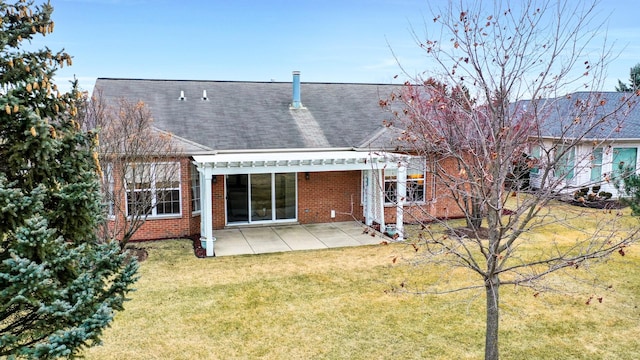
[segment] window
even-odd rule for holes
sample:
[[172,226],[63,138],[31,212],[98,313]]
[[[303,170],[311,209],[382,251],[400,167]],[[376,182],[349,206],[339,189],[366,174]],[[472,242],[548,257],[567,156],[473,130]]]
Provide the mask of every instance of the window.
[[384,169],[384,185],[385,203],[395,203],[397,199],[397,190],[396,192],[397,184],[397,169]]
[[536,145],[531,148],[531,152],[530,157],[533,160],[531,164],[532,165],[530,171],[531,174],[539,174],[540,169],[538,164],[540,160],[541,156],[541,150],[540,146]]
[[115,195],[114,190],[115,186],[114,184],[113,165],[110,163],[106,163],[104,168],[103,177],[103,181],[102,183],[104,187],[104,201],[103,205],[105,206],[107,215],[111,217],[115,216]]
[[231,174],[225,176],[227,223],[243,223],[285,221],[295,220],[297,216],[297,173],[262,173],[258,174]]
[[597,148],[593,150],[591,157],[591,170],[590,181],[595,182],[600,182],[602,179],[602,166],[603,148]]
[[[406,192],[406,202],[425,202],[425,160],[421,158],[417,159],[412,159],[408,162],[407,167]],[[385,203],[397,203],[397,169],[384,169],[384,177]]]
[[410,163],[407,169],[407,201],[412,202],[424,202],[425,198],[425,173],[424,160],[420,160],[415,162],[415,164]]
[[637,148],[613,148],[613,154],[612,173],[614,179],[622,177],[631,172],[635,172],[636,168]]
[[150,216],[177,215],[181,213],[180,204],[181,204],[180,163],[133,163],[128,165],[126,170],[127,214],[129,216],[146,214]]
[[555,177],[562,178],[566,180],[572,180],[574,176],[575,158],[575,147],[568,148],[563,145],[558,145],[556,152]]
[[200,176],[196,166],[192,164],[191,167],[191,204],[192,212],[201,212],[200,186]]

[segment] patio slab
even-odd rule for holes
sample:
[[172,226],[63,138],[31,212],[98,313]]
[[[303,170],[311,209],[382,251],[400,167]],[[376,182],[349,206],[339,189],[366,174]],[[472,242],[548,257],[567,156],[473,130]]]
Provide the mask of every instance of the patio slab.
[[240,231],[255,253],[266,253],[290,251],[291,249],[275,231],[272,227],[266,228],[245,228]]
[[215,234],[217,240],[214,246],[215,252],[224,255],[232,255],[249,254],[254,253],[253,250],[239,229],[225,229],[216,231]]
[[315,237],[310,231],[299,225],[294,226],[276,227],[272,228],[288,246],[293,251],[299,250],[322,249],[328,247]]
[[380,244],[386,237],[370,229],[368,233],[363,233],[364,225],[354,221],[352,222],[344,222],[302,225],[282,225],[251,227],[241,227],[213,231],[217,240],[215,244],[215,256],[224,256],[281,252],[332,248]]

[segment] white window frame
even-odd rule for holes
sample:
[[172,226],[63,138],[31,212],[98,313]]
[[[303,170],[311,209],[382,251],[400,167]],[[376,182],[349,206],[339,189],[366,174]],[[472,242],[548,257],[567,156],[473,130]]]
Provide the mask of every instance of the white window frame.
[[[571,183],[572,184],[576,182],[576,146],[569,145],[558,144],[556,148],[554,157],[555,161],[554,172],[554,177],[560,179],[561,179],[567,183]],[[568,147],[570,147],[569,151],[565,152]]]
[[530,159],[534,159],[534,163],[532,167],[530,169],[530,175],[537,176],[541,175],[540,174],[540,163],[542,156],[542,147],[539,145],[533,145],[530,149],[530,153],[529,155]]
[[638,154],[639,152],[637,147],[629,146],[619,146],[617,147],[613,147],[612,152],[613,150],[612,157],[612,169],[611,173],[613,178],[619,177],[620,175],[624,174],[624,171],[621,173],[619,169],[619,164],[615,162],[618,154],[622,150],[634,150],[635,152],[636,159],[633,159],[633,166],[631,170],[633,173],[637,173],[638,165]]
[[[136,192],[150,192],[151,200],[151,208],[147,218],[157,218],[180,217],[182,216],[182,190],[181,167],[179,162],[160,162],[156,163],[138,163],[142,166],[150,166],[149,179],[144,179],[149,181],[149,188],[137,188],[129,189],[127,185],[129,182],[128,174],[125,174],[125,191],[126,213],[129,217],[129,194],[131,191]],[[177,191],[178,191],[178,212],[166,213],[159,213],[158,209],[162,202],[159,198],[158,193],[160,191]],[[163,187],[159,190],[157,188],[157,181],[158,183],[156,167],[160,166],[165,165],[175,167],[178,171],[170,172],[173,176],[177,176],[177,186],[171,187]],[[128,164],[128,168],[132,165]],[[169,202],[173,202],[172,198]]]
[[[405,203],[410,204],[422,204],[426,203],[426,197],[427,193],[426,188],[426,159],[422,158],[412,158],[407,162],[406,193]],[[397,201],[396,197],[397,195],[397,169],[383,169],[384,181],[384,205],[394,205]],[[412,191],[412,189],[420,189],[421,186],[421,191],[419,192]],[[416,198],[415,194],[421,194],[421,198]]]
[[603,162],[604,150],[602,147],[592,148],[592,152],[590,162],[590,181],[595,183],[599,183],[603,181]]

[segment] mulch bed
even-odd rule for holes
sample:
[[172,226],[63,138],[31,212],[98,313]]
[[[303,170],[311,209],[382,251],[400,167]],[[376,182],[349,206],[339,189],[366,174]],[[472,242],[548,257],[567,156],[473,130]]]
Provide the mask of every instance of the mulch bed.
[[126,248],[126,252],[134,257],[139,261],[137,262],[142,262],[146,260],[148,257],[148,252],[146,248],[133,246],[129,246]]
[[580,201],[573,199],[569,200],[565,200],[565,202],[571,205],[582,207],[592,208],[597,209],[621,209],[627,206],[617,200],[604,200],[584,201]]
[[[148,253],[147,248],[134,245],[130,243],[126,248],[126,252],[137,259],[139,263],[145,261],[148,257]],[[200,235],[195,235],[189,238],[192,242],[195,256],[199,258],[206,258],[206,250],[201,245],[200,239]]]
[[194,253],[197,258],[206,258],[206,249],[205,249],[201,246],[200,235],[198,234],[199,235],[195,235],[190,238],[191,239],[193,243]]

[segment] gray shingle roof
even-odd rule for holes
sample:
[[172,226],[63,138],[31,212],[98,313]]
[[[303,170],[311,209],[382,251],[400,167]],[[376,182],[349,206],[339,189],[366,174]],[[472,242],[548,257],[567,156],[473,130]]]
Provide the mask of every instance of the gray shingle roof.
[[[592,128],[587,134],[586,139],[609,139],[613,140],[626,139],[640,139],[640,109],[638,105],[640,98],[633,93],[611,92],[577,92],[562,97],[538,100],[543,114],[543,122],[541,128],[542,136],[572,138],[584,134],[586,130]],[[519,105],[524,105],[524,109],[531,112],[532,101],[521,101]]]
[[[379,99],[389,99],[391,92],[399,90],[402,85],[337,83],[301,83],[301,99],[304,109],[290,109],[292,98],[292,82],[255,82],[127,79],[98,78],[94,91],[100,91],[107,102],[113,102],[122,97],[132,101],[143,100],[153,113],[155,128],[173,133],[185,146],[186,153],[199,153],[218,150],[309,149],[318,148],[391,148],[401,129],[383,127],[383,121],[392,117],[379,108]],[[640,99],[631,93],[605,92],[599,94],[578,92],[568,96],[541,100],[547,115],[541,130],[543,136],[559,137],[563,128],[576,127],[572,122],[578,114],[583,126],[587,126],[622,102],[626,98],[632,96],[632,107],[626,107],[614,117],[610,117],[590,133],[587,138],[640,139],[640,112],[635,105]],[[597,107],[596,113],[579,113],[578,101],[599,103],[604,99],[604,105]],[[531,109],[532,101],[521,101],[521,104]],[[206,90],[207,99],[203,100],[203,90]],[[578,126],[576,135],[582,130]],[[184,100],[179,99],[184,93]],[[565,137],[572,137],[570,132]]]
[[[336,148],[357,147],[368,143],[383,127],[383,120],[389,118],[389,114],[384,113],[379,106],[379,99],[387,99],[392,91],[398,89],[400,85],[329,83],[301,83],[301,99],[304,109],[290,109],[292,98],[292,82],[250,82],[124,79],[98,78],[94,92],[99,90],[106,101],[111,102],[123,97],[131,101],[143,100],[153,113],[155,127],[172,133],[184,139],[214,150],[231,150]],[[203,90],[206,90],[207,99],[203,100]],[[179,100],[182,92],[185,100]]]

